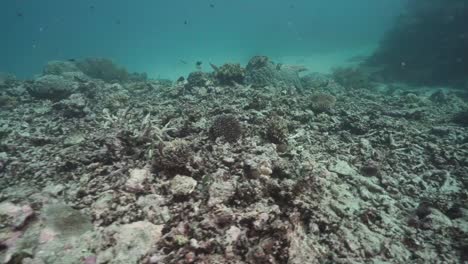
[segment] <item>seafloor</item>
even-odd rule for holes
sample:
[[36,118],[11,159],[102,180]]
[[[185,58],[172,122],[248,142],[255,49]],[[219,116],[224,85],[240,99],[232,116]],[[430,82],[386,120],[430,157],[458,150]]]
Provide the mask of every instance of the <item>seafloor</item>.
[[213,67],[213,73],[195,72],[175,82],[148,79],[142,74],[130,74],[106,60],[96,59],[49,63],[41,76],[29,81],[19,80],[3,74],[0,83],[0,262],[9,264],[84,263],[207,263],[462,263],[468,261],[468,105],[463,90],[413,88],[402,85],[375,83],[357,69],[338,69],[331,75],[308,74],[303,67],[275,64],[264,57],[254,57],[245,68],[234,64]]

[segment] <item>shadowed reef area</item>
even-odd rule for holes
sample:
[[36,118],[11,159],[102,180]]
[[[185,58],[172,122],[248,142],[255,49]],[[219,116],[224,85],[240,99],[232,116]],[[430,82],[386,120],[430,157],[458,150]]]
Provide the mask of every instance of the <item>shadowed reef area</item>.
[[468,26],[468,3],[464,0],[417,0],[409,1],[406,10],[399,18],[396,25],[389,31],[381,42],[380,48],[364,64],[373,68],[375,78],[380,80],[405,82],[417,85],[449,85],[461,88],[468,89]]

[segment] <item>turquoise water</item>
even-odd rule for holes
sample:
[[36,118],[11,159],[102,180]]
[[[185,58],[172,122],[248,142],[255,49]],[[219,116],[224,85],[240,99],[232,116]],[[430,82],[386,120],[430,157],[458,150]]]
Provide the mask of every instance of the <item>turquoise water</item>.
[[208,62],[220,64],[230,61],[244,63],[251,57],[258,54],[267,55],[278,62],[304,64],[318,71],[323,71],[354,56],[363,55],[372,51],[388,28],[392,25],[406,1],[394,0],[357,0],[353,1],[337,0],[322,1],[316,0],[240,0],[236,1],[220,0],[205,1],[183,0],[164,1],[160,0],[148,0],[130,1],[124,0],[78,1],[45,0],[41,1],[1,1],[0,6],[0,19],[3,35],[0,45],[0,71],[13,73],[20,77],[30,77],[40,72],[47,61],[87,57],[109,57],[133,71],[147,72],[150,77],[175,78],[193,71],[195,61],[203,61],[205,69],[209,70]]

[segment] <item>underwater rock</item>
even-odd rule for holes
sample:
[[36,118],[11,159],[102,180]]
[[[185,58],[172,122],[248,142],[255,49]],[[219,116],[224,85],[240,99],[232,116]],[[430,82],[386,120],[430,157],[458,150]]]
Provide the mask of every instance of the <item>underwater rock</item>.
[[338,160],[335,164],[329,167],[329,171],[334,172],[341,175],[348,176],[352,176],[357,174],[357,173],[346,161]]
[[51,61],[47,63],[47,64],[43,69],[43,75],[61,75],[68,72],[80,72],[80,71],[74,62],[68,61]]
[[77,84],[74,82],[57,75],[45,75],[40,77],[27,87],[28,92],[34,97],[41,99],[48,99],[54,101],[58,101],[66,98],[70,96],[77,88]]
[[271,176],[273,172],[273,168],[271,162],[267,160],[260,158],[255,158],[251,159],[246,159],[244,162],[244,166],[243,170],[246,177],[253,179],[256,179],[264,177],[269,177]]
[[157,151],[160,152],[156,156],[153,161],[153,167],[157,170],[180,171],[184,171],[189,162],[191,161],[193,154],[189,144],[184,140],[177,139],[167,143],[160,147]]
[[64,146],[68,146],[67,147],[81,144],[82,143],[86,141],[85,135],[79,132],[74,132],[76,133],[73,133],[69,136],[65,138],[63,142]]
[[215,69],[215,77],[217,80],[221,85],[232,85],[236,83],[239,84],[243,84],[245,76],[245,69],[240,66],[240,64],[231,64],[227,63],[229,64],[225,64],[220,67]]
[[220,115],[215,118],[212,124],[209,132],[212,139],[214,140],[220,137],[224,138],[225,142],[233,143],[237,141],[241,137],[242,133],[242,128],[241,124],[237,118],[231,115]]
[[52,204],[45,206],[43,212],[47,226],[54,230],[59,236],[67,237],[74,236],[78,236],[84,234],[84,233],[93,229],[90,218],[86,215],[77,210],[76,210],[69,206],[64,204]]
[[67,99],[61,100],[61,101],[54,104],[53,107],[56,110],[60,111],[63,116],[69,118],[81,118],[86,116],[90,111],[90,110],[87,106],[86,100],[84,96],[81,94],[73,94]]
[[35,237],[35,241],[25,241],[25,243],[32,244],[32,242],[35,246],[34,250],[32,251],[31,262],[24,260],[22,263],[40,264],[45,263],[84,263],[94,257],[95,252],[95,248],[99,246],[97,242],[97,236],[95,233],[91,232],[76,236],[64,237],[49,227],[46,227],[39,230],[38,237]]
[[105,245],[112,241],[104,250],[98,253],[97,259],[97,263],[112,263],[117,264],[140,263],[141,258],[147,254],[150,250],[162,237],[162,233],[163,225],[155,225],[146,221],[141,221],[123,225],[113,225],[103,231],[103,239],[102,244]]
[[12,203],[8,202],[2,202],[0,205],[0,220],[1,218],[0,230],[4,227],[8,227],[16,230],[20,229],[25,226],[28,220],[34,216],[34,211],[29,204],[21,205],[16,205]]
[[257,87],[271,86],[276,87],[290,87],[290,86],[299,90],[302,90],[302,85],[298,73],[300,70],[293,67],[282,66],[281,64],[275,64],[269,60],[267,56],[256,56],[251,59],[246,67],[245,83]]
[[[208,206],[212,207],[220,204],[225,203],[231,199],[235,194],[236,190],[236,187],[232,181],[224,181],[217,179],[210,185],[209,190],[209,195]],[[215,178],[218,175],[214,175]]]
[[130,175],[128,179],[125,184],[125,189],[129,191],[129,192],[138,193],[144,192],[146,188],[145,187],[151,180],[151,173],[149,169],[133,169],[131,170],[130,171]]
[[168,206],[166,206],[166,200],[164,196],[155,194],[147,194],[149,195],[140,196],[137,201],[138,206],[142,209],[147,220],[155,224],[163,224],[171,219],[171,214],[169,210]]
[[175,196],[184,196],[188,195],[194,191],[196,186],[197,186],[197,181],[190,177],[181,175],[177,175],[171,180],[170,185],[171,193]]

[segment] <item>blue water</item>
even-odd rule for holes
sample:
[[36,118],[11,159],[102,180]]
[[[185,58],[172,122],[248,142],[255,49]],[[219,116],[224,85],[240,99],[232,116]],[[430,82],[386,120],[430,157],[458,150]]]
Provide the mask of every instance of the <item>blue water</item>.
[[41,72],[41,68],[47,61],[86,57],[108,57],[125,66],[131,71],[147,72],[151,77],[174,78],[194,70],[194,63],[200,59],[206,68],[209,62],[220,64],[228,61],[245,63],[251,56],[261,54],[276,58],[288,56],[303,56],[349,50],[376,44],[401,11],[405,1],[401,0],[247,0],[134,0],[82,0],[78,1],[58,0],[5,0],[0,3],[0,22],[3,34],[0,44],[0,71],[13,73],[20,77],[30,77]]

